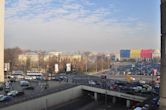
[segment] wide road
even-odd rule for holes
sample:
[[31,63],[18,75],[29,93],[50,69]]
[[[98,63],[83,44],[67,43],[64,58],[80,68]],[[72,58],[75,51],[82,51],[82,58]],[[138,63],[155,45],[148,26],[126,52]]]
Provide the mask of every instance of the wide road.
[[[44,96],[42,95],[47,95],[53,93],[65,90],[66,89],[68,89],[75,86],[75,85],[64,83],[66,82],[64,82],[48,81],[49,88],[48,89],[44,89],[42,85],[41,87],[41,85],[47,82],[44,81],[30,81],[30,85],[34,87],[34,90],[24,90],[24,92],[25,94],[21,96],[19,96],[13,97],[11,101],[7,102],[0,102],[0,108],[11,105],[12,104],[20,103],[24,101],[25,101],[39,97]],[[19,81],[15,82],[11,85],[13,85],[13,90],[18,90],[18,91],[22,90],[22,87],[21,87],[19,82],[17,82]],[[5,94],[4,91],[0,91],[0,95]]]

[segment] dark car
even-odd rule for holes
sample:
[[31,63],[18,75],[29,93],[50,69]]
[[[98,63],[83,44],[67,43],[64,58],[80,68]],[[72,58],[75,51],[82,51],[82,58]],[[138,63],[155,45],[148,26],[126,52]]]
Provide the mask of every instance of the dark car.
[[34,87],[32,86],[27,86],[22,89],[26,90],[34,90]]
[[57,81],[62,81],[62,78],[58,77],[54,77],[54,78],[51,79]]
[[24,95],[24,91],[18,91],[18,94],[17,92],[16,96],[20,96]]
[[4,87],[1,83],[0,86],[0,91],[2,91]]
[[10,96],[4,96],[0,98],[0,102],[7,102],[12,100],[12,97]]
[[16,82],[16,79],[14,78],[10,78],[10,82]]

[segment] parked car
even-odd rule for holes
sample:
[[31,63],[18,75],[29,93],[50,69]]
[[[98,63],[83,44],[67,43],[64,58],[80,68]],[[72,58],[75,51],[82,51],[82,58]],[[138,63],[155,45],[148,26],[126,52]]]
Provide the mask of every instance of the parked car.
[[10,78],[10,82],[16,82],[16,78]]
[[10,96],[3,96],[0,98],[0,102],[7,102],[12,100],[12,97]]
[[142,107],[137,107],[133,110],[142,110]]
[[91,85],[96,85],[96,83],[92,80],[91,80],[87,82]]
[[24,87],[23,89],[26,90],[34,90],[35,88],[34,87],[29,85],[29,86]]
[[2,91],[4,87],[4,85],[2,84],[0,84],[0,91]]
[[18,92],[17,90],[13,90],[9,92],[6,94],[9,96],[15,96],[19,93]]
[[17,96],[21,96],[25,94],[24,91],[18,91],[16,95]]
[[34,79],[30,76],[25,76],[24,79],[27,80],[31,80]]
[[23,81],[25,80],[21,81],[20,80],[20,85],[23,86],[29,86],[30,85],[29,81]]
[[53,77],[52,80],[58,81],[62,81],[62,79],[58,77]]
[[0,95],[0,100],[3,96],[5,95]]

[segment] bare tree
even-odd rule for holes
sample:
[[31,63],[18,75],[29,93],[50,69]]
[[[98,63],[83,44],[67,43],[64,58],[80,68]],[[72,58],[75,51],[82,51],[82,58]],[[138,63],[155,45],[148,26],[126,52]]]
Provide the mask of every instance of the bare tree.
[[4,62],[6,63],[10,63],[10,70],[12,71],[14,69],[19,69],[20,65],[18,61],[18,56],[24,52],[19,48],[17,47],[15,48],[8,48],[4,50]]

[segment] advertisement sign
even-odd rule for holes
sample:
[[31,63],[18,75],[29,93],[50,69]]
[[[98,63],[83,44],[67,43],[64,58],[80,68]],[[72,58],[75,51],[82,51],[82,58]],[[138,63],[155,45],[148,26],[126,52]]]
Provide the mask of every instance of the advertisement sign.
[[10,63],[5,63],[4,66],[4,71],[9,71],[10,69]]
[[66,72],[70,72],[71,70],[71,63],[67,63],[66,66]]
[[141,58],[152,58],[152,56],[153,50],[151,49],[142,49],[141,52]]
[[55,64],[55,73],[58,73],[59,71],[59,69],[58,64]]
[[157,69],[153,69],[153,76],[156,76],[157,74]]
[[123,58],[130,58],[130,50],[120,50],[120,57]]
[[135,58],[133,59],[137,58],[141,58],[141,49],[131,49],[130,54],[130,58]]

